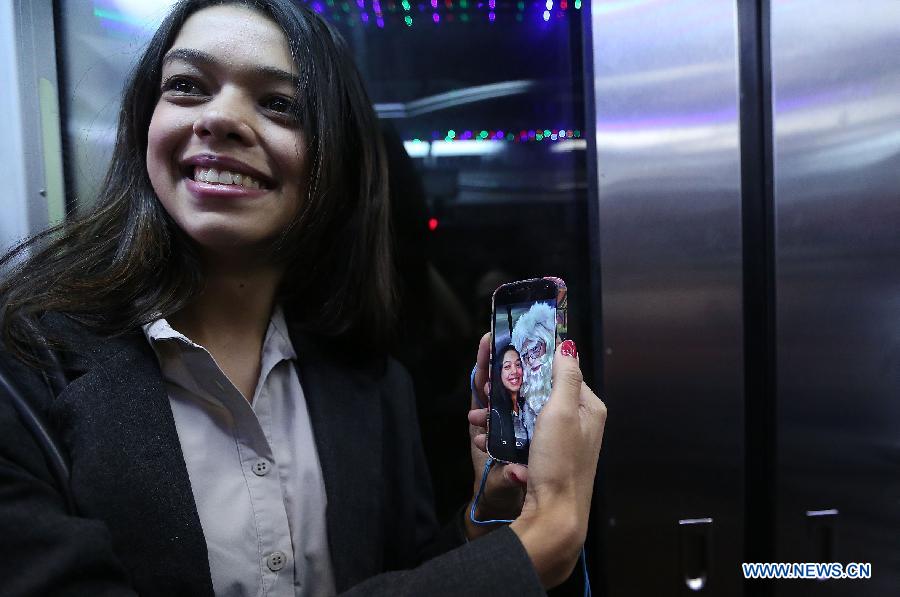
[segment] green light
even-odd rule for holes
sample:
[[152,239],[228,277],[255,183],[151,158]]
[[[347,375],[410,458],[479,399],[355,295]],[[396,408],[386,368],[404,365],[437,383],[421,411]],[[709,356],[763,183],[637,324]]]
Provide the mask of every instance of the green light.
[[574,5],[575,9],[581,9],[581,8],[582,3],[581,0],[575,0],[575,4]]
[[453,140],[453,138],[449,137],[445,137],[444,141],[447,142],[452,142]]
[[483,130],[479,133],[479,137],[483,139],[487,137],[488,135],[488,131],[484,130]]
[[456,133],[453,129],[449,130],[447,135],[448,137],[448,138],[452,139],[456,137]]
[[460,0],[460,8],[464,9],[468,8],[468,0]]
[[535,136],[536,141],[540,141],[543,139],[543,135],[541,133],[537,133]]
[[405,11],[409,11],[411,7],[409,2],[407,0],[403,0],[401,4],[403,8]]
[[514,141],[515,137],[516,136],[511,133],[509,133],[508,135],[507,133],[506,139],[509,141]]
[[144,23],[138,19],[126,15],[118,12],[96,8],[92,11],[94,16],[102,19],[134,25],[143,25]]
[[351,12],[350,11],[350,7],[349,4],[345,2],[345,3],[342,4],[342,10],[347,13]]
[[419,143],[422,141],[418,138],[414,138],[413,141],[415,143]]
[[518,2],[517,3],[517,7],[519,11],[520,11],[524,10],[525,6],[525,2],[524,1],[520,1]]
[[408,15],[406,16],[405,16],[404,20],[407,26],[412,26],[412,17]]
[[546,128],[543,132],[543,135],[546,137],[550,137],[552,133],[551,132],[550,130],[546,130]]
[[327,3],[329,7],[333,7],[335,3],[334,0],[327,0]]
[[470,21],[469,20],[469,16],[467,13],[463,13],[460,17],[461,21],[466,22]]
[[574,133],[574,137],[578,138],[582,135],[581,134],[580,130],[575,130]]

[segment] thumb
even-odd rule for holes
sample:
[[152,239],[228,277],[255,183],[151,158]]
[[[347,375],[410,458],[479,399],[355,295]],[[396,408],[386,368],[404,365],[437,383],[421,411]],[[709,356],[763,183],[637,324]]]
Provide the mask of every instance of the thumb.
[[574,341],[569,339],[559,344],[556,349],[553,360],[552,369],[552,382],[551,401],[569,402],[575,404],[579,401],[583,381],[583,377],[580,366]]

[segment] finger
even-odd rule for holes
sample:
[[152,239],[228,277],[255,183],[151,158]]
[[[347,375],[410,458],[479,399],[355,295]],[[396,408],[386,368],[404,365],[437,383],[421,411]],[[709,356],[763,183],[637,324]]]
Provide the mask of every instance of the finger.
[[505,467],[504,473],[509,480],[511,482],[521,486],[527,485],[528,471],[527,467],[519,464],[510,464]]
[[478,427],[485,428],[487,424],[487,417],[488,411],[487,407],[482,409],[476,409],[468,411],[468,421],[472,426]]
[[[482,337],[479,344],[476,361],[474,384],[474,388],[483,388],[488,377],[488,373],[490,358],[490,333],[486,333]],[[480,405],[476,401],[477,397],[473,395],[472,400],[473,408]],[[486,404],[486,393],[483,397],[483,404]]]
[[607,418],[607,407],[604,401],[595,394],[588,385],[583,383],[581,393],[581,404],[588,408],[590,413],[604,424]]
[[473,438],[473,443],[481,452],[486,452],[486,434],[476,434]]
[[580,402],[583,379],[574,343],[571,339],[557,345],[553,360],[552,371],[552,387],[550,403],[565,403],[571,405],[576,405]]

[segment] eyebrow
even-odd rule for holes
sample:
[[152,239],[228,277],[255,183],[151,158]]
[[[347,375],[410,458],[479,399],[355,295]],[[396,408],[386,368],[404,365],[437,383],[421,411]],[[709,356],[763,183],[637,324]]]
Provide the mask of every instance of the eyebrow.
[[[187,48],[176,48],[169,51],[164,57],[162,63],[164,65],[176,61],[181,61],[193,64],[198,64],[210,66],[217,66],[221,64],[213,55],[199,50]],[[293,74],[276,67],[268,66],[258,66],[254,65],[246,69],[258,76],[282,82],[290,83],[294,88],[299,87],[299,78]]]

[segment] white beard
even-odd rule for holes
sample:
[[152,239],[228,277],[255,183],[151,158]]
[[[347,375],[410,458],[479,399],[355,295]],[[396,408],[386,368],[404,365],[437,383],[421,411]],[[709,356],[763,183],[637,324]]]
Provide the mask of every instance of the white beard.
[[523,410],[523,422],[528,432],[529,438],[533,437],[535,421],[544,405],[550,396],[552,376],[549,365],[550,359],[546,355],[541,361],[542,365],[536,372],[532,372],[530,368],[525,368],[522,394],[525,398],[525,404]]

